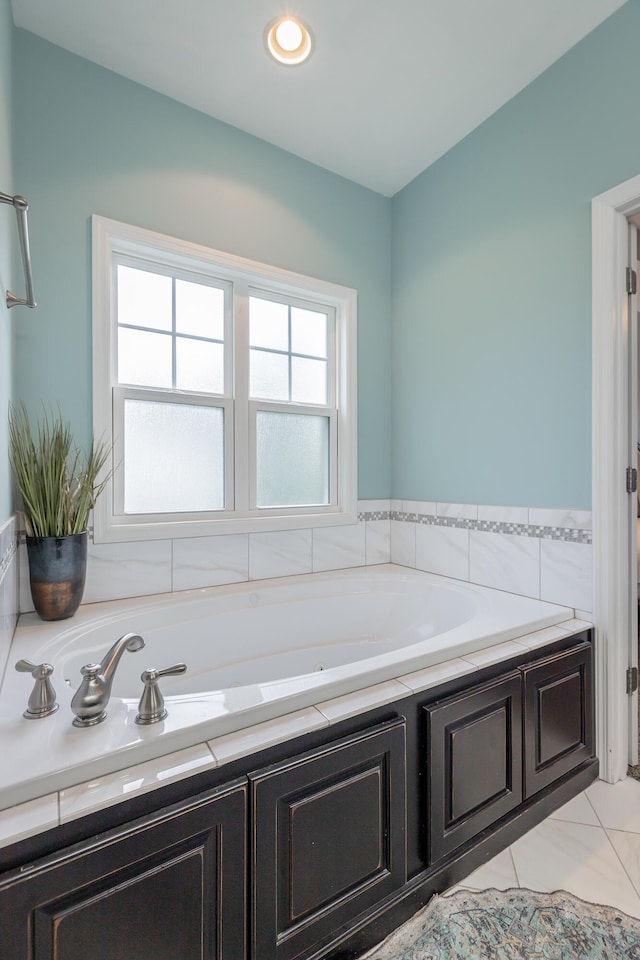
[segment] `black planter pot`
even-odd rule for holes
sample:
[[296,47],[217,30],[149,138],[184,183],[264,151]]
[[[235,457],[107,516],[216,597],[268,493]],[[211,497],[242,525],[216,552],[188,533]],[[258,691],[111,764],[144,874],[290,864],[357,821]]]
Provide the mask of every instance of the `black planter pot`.
[[85,583],[87,559],[87,530],[82,533],[59,537],[26,537],[29,566],[31,594],[36,612],[44,620],[50,621],[69,618],[75,613],[82,599]]

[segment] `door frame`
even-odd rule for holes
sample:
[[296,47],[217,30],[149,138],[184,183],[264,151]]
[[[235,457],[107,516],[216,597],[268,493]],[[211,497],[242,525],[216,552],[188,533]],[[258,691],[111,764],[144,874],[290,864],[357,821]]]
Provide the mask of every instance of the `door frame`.
[[629,720],[625,678],[628,665],[631,622],[629,595],[629,495],[626,491],[625,475],[629,462],[629,397],[627,340],[629,317],[629,298],[626,292],[625,273],[628,262],[628,217],[640,211],[640,175],[592,198],[592,472],[593,566],[593,617],[596,630],[596,751],[600,761],[600,778],[612,783],[626,776],[629,746]]

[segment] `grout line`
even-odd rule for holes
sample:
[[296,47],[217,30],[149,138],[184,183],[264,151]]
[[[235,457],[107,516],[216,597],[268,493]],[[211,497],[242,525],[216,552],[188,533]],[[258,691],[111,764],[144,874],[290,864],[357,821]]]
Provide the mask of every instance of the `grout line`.
[[519,889],[521,887],[521,883],[513,855],[512,848],[512,844],[508,849],[509,856],[513,867],[514,874],[516,878],[516,882]]

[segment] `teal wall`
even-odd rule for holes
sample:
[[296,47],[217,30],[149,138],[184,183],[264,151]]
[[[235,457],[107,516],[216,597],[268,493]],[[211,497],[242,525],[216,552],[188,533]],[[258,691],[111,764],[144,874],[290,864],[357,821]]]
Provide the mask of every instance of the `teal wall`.
[[90,216],[95,213],[358,289],[359,301],[359,496],[388,497],[390,493],[390,227],[391,201],[64,51],[24,31],[15,30],[15,157],[22,191],[29,197],[32,255],[38,310],[22,314],[16,333],[15,393],[36,411],[41,401],[58,403],[78,434],[88,440],[91,428]]
[[394,198],[388,200],[22,32],[14,31],[14,165],[22,191],[28,196],[38,311],[22,312],[16,328],[15,393],[34,409],[41,399],[59,402],[82,436],[89,437],[91,421],[89,217],[97,213],[358,288],[359,297],[359,496],[515,505],[586,508],[591,507],[591,390],[590,198],[640,172],[640,122],[634,121],[640,77],[640,2],[631,1]]
[[392,219],[393,349],[392,489],[394,497],[490,504],[591,508],[591,259],[590,198],[640,172],[640,50],[640,3],[632,0],[394,198]]
[[[11,398],[12,370],[12,326],[16,309],[11,313],[6,309],[4,295],[7,288],[14,289],[12,267],[17,233],[13,209],[6,205],[0,205],[0,525],[7,519],[11,511],[10,477],[8,459],[7,414],[8,404]],[[12,51],[13,33],[10,0],[0,0],[0,192],[14,194],[12,168],[12,131],[11,127],[12,111]]]

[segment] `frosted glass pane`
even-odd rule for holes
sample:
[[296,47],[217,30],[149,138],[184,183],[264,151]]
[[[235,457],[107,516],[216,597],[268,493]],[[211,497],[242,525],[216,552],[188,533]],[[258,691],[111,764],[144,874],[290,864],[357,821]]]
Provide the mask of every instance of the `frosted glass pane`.
[[289,351],[289,338],[288,305],[253,297],[249,297],[250,319],[250,346],[259,346],[274,350]]
[[168,331],[172,330],[172,279],[169,277],[121,265],[117,266],[118,309],[118,323],[149,327]]
[[172,336],[124,328],[119,328],[118,333],[118,382],[143,386],[172,387]]
[[327,358],[328,354],[327,333],[328,319],[326,314],[293,307],[291,311],[291,348],[292,352],[323,358]]
[[327,404],[327,362],[322,360],[314,360],[292,357],[292,381],[291,400],[297,402],[323,404]]
[[124,403],[124,509],[127,514],[215,510],[224,508],[224,412],[222,408],[126,399]]
[[177,337],[176,342],[176,387],[183,390],[198,391],[222,394],[224,390],[223,348],[221,344],[199,340],[194,340]]
[[197,283],[176,279],[176,328],[178,332],[220,340],[224,340],[224,292],[220,289]]
[[255,398],[289,401],[289,365],[288,356],[257,350],[250,350],[250,396]]
[[329,419],[325,417],[258,411],[256,424],[257,438],[257,506],[263,507],[325,504],[329,502]]

